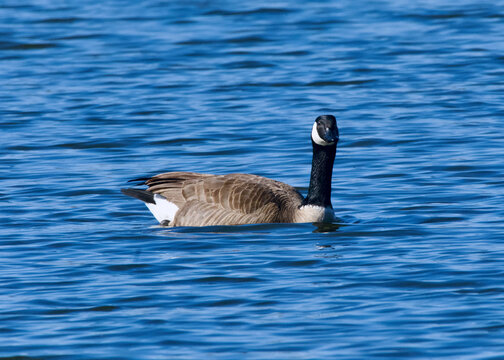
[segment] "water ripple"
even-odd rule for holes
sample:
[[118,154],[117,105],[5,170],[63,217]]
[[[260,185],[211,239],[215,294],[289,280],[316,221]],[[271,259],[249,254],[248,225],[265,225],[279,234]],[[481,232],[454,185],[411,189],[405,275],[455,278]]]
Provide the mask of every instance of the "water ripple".
[[[55,3],[5,0],[0,7],[0,57],[2,61],[0,97],[0,220],[0,359],[160,359],[238,358],[265,359],[388,359],[393,357],[419,359],[502,359],[504,273],[502,152],[504,142],[502,93],[504,13],[496,2],[413,2],[305,2],[240,4],[204,2],[82,2],[64,6]],[[333,224],[271,224],[170,228],[158,226],[144,205],[119,193],[130,178],[181,170],[209,173],[255,173],[289,183],[304,194],[308,190],[311,157],[310,124],[320,113],[335,113],[342,134],[334,169],[332,202],[337,216]]]

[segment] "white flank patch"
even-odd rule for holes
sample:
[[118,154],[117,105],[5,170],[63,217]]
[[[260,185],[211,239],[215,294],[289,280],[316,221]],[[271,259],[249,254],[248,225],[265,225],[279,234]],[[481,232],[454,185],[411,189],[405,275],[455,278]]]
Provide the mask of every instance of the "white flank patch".
[[296,217],[296,222],[302,223],[309,222],[331,222],[334,218],[334,211],[329,207],[325,207],[314,205],[305,205],[299,208],[298,213]]
[[174,218],[176,213],[179,209],[175,204],[169,201],[164,197],[158,194],[155,194],[154,197],[155,204],[149,203],[145,203],[148,208],[154,216],[160,223],[166,220],[171,222]]
[[320,137],[317,130],[317,122],[315,122],[312,128],[312,131],[311,136],[314,142],[319,145],[324,146],[326,146],[334,144],[334,142],[327,142]]

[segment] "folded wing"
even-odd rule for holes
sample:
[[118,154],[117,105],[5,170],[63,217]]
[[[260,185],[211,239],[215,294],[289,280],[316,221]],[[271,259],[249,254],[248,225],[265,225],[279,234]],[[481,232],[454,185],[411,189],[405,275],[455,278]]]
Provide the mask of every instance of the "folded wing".
[[292,186],[256,175],[244,174],[212,175],[188,172],[172,172],[157,175],[145,181],[149,192],[161,195],[174,204],[179,208],[170,226],[180,226],[232,225],[254,223],[291,222],[292,215],[301,203],[303,197]]

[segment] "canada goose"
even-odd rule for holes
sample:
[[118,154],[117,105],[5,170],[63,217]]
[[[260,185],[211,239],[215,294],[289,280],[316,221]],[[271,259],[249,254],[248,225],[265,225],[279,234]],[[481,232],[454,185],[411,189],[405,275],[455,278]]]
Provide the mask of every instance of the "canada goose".
[[259,223],[283,223],[330,222],[335,218],[331,203],[331,182],[333,165],[339,134],[335,117],[330,114],[317,117],[313,125],[311,135],[313,150],[312,168],[308,194],[305,198],[293,187],[284,183],[256,175],[244,174],[213,175],[190,172],[172,172],[156,175],[152,177],[132,180],[148,186],[147,190],[133,189],[121,189],[124,194],[142,200],[156,218],[162,225],[181,226],[236,225]]

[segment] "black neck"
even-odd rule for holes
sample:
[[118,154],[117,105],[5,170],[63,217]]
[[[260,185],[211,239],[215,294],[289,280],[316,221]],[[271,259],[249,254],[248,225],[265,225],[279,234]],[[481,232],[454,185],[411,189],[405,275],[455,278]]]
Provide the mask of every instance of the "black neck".
[[313,149],[313,156],[310,183],[307,197],[303,200],[302,205],[315,205],[332,208],[331,201],[331,183],[333,167],[336,151],[336,144],[333,145],[323,146],[317,144],[312,141]]

